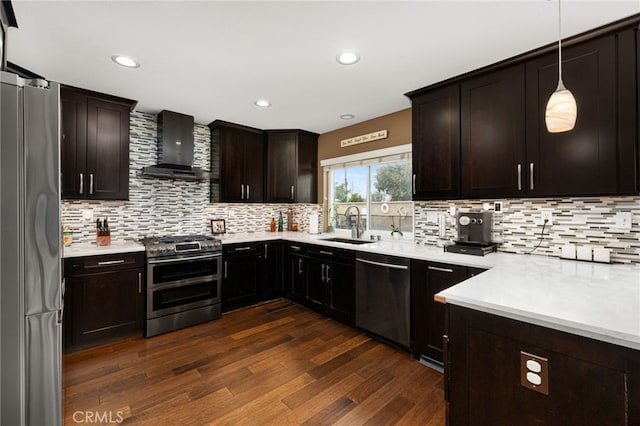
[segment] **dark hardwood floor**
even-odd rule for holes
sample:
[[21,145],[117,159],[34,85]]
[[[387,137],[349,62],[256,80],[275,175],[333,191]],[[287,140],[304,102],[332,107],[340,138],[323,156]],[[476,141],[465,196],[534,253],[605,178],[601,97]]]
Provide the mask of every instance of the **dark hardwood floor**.
[[226,314],[218,320],[148,339],[137,338],[68,354],[63,359],[64,416],[66,425],[76,425],[93,415],[91,424],[114,422],[123,419],[122,424],[177,425],[228,424],[233,425],[296,425],[300,424],[377,425],[444,425],[445,410],[442,375],[412,359],[408,354],[385,345],[351,328],[300,307],[286,300],[277,300]]

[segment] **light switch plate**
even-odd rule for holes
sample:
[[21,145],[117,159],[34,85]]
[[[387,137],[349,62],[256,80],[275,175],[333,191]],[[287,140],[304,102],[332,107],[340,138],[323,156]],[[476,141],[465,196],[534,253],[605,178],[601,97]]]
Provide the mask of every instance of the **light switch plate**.
[[630,231],[632,226],[632,212],[617,212],[615,216],[616,226],[617,230]]

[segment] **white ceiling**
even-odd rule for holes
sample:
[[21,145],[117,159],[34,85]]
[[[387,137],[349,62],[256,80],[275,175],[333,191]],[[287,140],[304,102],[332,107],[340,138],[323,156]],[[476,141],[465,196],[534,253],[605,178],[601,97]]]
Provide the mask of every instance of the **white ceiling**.
[[[153,113],[166,109],[195,116],[196,122],[206,124],[218,118],[259,128],[300,128],[321,133],[410,107],[404,93],[556,41],[557,35],[557,1],[542,0],[522,1],[290,1],[286,2],[200,1],[12,1],[19,28],[10,30],[7,42],[8,60],[54,81],[137,100],[137,110]],[[640,1],[588,1],[564,0],[563,5],[563,36],[573,35],[640,12]],[[350,66],[340,66],[335,59],[337,52],[351,48],[360,52],[361,62]],[[111,62],[112,54],[127,54],[139,60],[142,67],[128,70]],[[252,104],[258,98],[268,99],[274,106],[262,110]],[[357,117],[351,121],[340,120],[339,115],[350,113]]]

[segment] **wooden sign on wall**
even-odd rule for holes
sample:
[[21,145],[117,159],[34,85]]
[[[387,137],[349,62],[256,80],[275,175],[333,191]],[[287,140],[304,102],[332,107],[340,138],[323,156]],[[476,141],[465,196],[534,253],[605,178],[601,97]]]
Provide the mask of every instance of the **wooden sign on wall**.
[[340,142],[341,147],[347,147],[353,145],[364,143],[386,138],[388,137],[387,131],[386,129],[367,134],[345,139]]

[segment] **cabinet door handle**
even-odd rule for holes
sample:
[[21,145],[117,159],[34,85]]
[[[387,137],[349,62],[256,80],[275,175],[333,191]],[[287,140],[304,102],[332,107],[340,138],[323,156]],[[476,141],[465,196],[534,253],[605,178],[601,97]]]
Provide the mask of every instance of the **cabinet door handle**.
[[431,270],[443,272],[452,273],[454,272],[453,269],[447,268],[443,268],[431,266],[428,266],[428,269]]
[[243,247],[238,247],[233,250],[237,252],[240,251],[247,251],[252,249],[252,247],[250,246],[247,246]]
[[518,191],[521,191],[522,189],[522,167],[520,163],[517,166],[517,177],[518,187]]
[[225,279],[228,278],[228,264],[226,260],[224,263],[224,277]]
[[330,283],[330,265],[326,265],[326,283]]
[[412,192],[414,196],[416,193],[416,174],[413,174],[412,181]]
[[246,188],[246,199],[249,200],[250,198],[250,187],[247,183]]
[[325,280],[325,266],[323,263],[321,266],[321,282],[324,282]]
[[241,199],[243,200],[245,199],[244,190],[244,186],[245,185],[241,184]]
[[120,260],[106,261],[100,261],[97,263],[99,266],[103,266],[121,264],[125,262],[125,260],[123,259],[118,259]]
[[290,193],[291,191],[291,200],[294,201],[295,199],[295,188],[293,184],[291,187]]
[[444,334],[443,337],[443,353],[444,375],[444,398],[446,402],[449,402],[449,394],[450,388],[449,390],[450,375],[449,344],[449,340],[448,335]]
[[94,182],[94,176],[92,172],[90,175],[90,177],[89,194],[91,195],[93,194]]
[[83,179],[83,173],[80,173],[79,176],[79,194],[83,194],[84,190]]
[[142,292],[142,273],[138,273],[138,291],[140,295]]
[[298,261],[299,265],[298,266],[298,271],[299,275],[302,275],[303,274],[302,265],[302,259],[299,258]]
[[268,258],[268,245],[266,242],[264,245],[264,259],[267,260]]
[[530,163],[530,190],[534,190],[534,163]]

